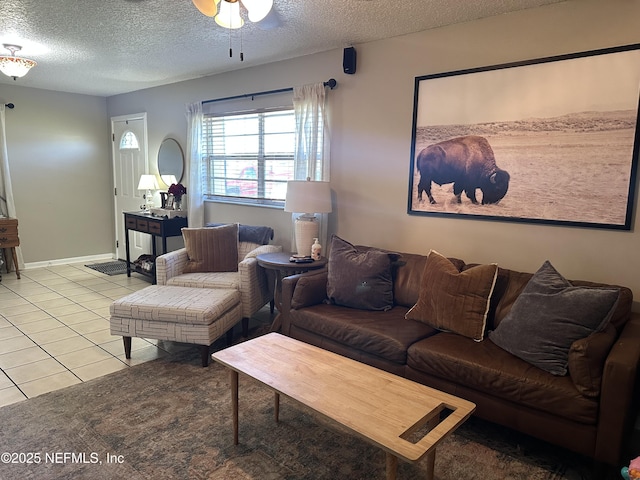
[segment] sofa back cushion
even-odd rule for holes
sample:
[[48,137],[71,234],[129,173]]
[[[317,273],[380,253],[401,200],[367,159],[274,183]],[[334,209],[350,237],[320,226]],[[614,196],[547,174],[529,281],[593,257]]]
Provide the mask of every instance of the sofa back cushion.
[[571,378],[575,386],[582,395],[589,397],[598,397],[600,394],[602,378],[606,359],[617,337],[616,328],[610,322],[603,331],[594,333],[587,337],[576,341],[571,346],[568,357],[568,370]]
[[238,224],[231,224],[218,227],[192,228],[183,228],[182,231],[188,259],[183,273],[212,272],[232,272],[238,270]]

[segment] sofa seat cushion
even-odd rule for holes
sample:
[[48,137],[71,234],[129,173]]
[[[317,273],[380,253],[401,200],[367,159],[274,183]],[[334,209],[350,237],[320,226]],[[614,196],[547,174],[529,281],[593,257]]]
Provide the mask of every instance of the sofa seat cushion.
[[489,341],[477,342],[465,337],[450,333],[441,333],[422,340],[409,347],[407,365],[427,374],[455,382],[493,396],[581,423],[594,424],[598,414],[598,400],[581,395],[569,376],[555,376],[536,367],[507,352]]
[[387,311],[378,311],[358,310],[336,305],[323,304],[291,311],[291,322],[298,327],[309,331],[337,342],[396,363],[402,364],[406,363],[407,350],[411,344],[423,338],[436,333],[434,329],[420,322],[404,319],[407,308],[397,306]]
[[171,278],[167,281],[167,285],[197,288],[216,288],[240,290],[240,272],[209,272],[189,273],[176,276]]

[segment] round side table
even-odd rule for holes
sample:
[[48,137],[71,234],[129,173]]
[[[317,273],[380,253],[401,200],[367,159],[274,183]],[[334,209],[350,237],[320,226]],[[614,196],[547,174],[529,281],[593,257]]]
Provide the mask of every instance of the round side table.
[[322,257],[318,260],[307,263],[296,263],[290,261],[291,253],[277,252],[257,255],[256,258],[260,266],[266,269],[276,271],[276,282],[274,299],[278,314],[274,320],[271,331],[278,331],[281,326],[281,319],[280,319],[282,303],[281,304],[282,284],[282,279],[287,276],[325,267],[328,261],[327,257]]

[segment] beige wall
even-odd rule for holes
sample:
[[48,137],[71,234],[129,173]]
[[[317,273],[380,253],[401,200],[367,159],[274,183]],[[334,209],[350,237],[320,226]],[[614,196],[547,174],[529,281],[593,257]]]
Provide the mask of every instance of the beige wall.
[[[149,111],[150,153],[158,148],[160,138],[169,131],[185,137],[184,103],[314,82],[334,77],[338,80],[338,88],[330,93],[332,115],[331,182],[337,203],[330,219],[330,230],[353,242],[412,252],[427,253],[431,248],[473,262],[496,262],[507,267],[533,272],[548,258],[567,277],[629,285],[640,299],[640,241],[635,218],[631,232],[448,218],[410,216],[406,212],[411,140],[414,80],[417,76],[576,52],[640,42],[637,20],[640,16],[640,1],[579,2],[572,1],[554,5],[356,46],[358,57],[357,74],[349,76],[342,73],[342,49],[131,94],[108,98],[109,115],[140,111]],[[289,214],[267,209],[208,204],[207,219],[211,221],[237,221],[275,226],[279,243],[288,246],[291,237]]]
[[[414,77],[424,75],[640,42],[636,19],[640,17],[640,1],[614,0],[604,1],[573,1],[356,46],[359,58],[356,75],[342,74],[342,49],[108,98],[103,117],[99,98],[69,96],[77,106],[65,107],[68,116],[86,104],[96,131],[83,133],[99,154],[90,157],[97,176],[110,175],[109,145],[100,146],[99,130],[107,131],[110,116],[148,112],[149,157],[154,160],[163,137],[172,136],[186,147],[185,105],[190,102],[316,82],[335,77],[339,87],[329,94],[332,113],[331,181],[336,201],[335,212],[330,215],[330,230],[353,242],[412,252],[427,253],[431,248],[473,262],[497,262],[504,266],[533,272],[547,258],[567,277],[629,285],[640,300],[640,238],[636,226],[636,215],[630,232],[462,219],[410,216],[406,212],[410,156]],[[207,204],[206,221],[266,224],[276,229],[276,242],[289,247],[291,236],[289,214],[279,210],[254,207]],[[49,184],[44,195],[40,191],[50,178],[80,180],[73,166],[38,181],[36,191],[30,193],[25,167],[14,182],[21,187],[17,205],[33,219],[29,233],[37,232],[42,205],[50,198],[61,197]],[[33,253],[29,243],[29,258],[63,258],[68,256],[64,243],[79,237],[76,229],[74,235],[38,239],[38,245],[52,244],[48,255]],[[87,204],[99,222],[112,216],[110,192],[96,191]],[[15,136],[26,139],[26,133],[13,131],[9,146],[14,155],[12,162],[37,164],[32,155],[22,151],[26,140],[12,146]],[[55,107],[47,105],[46,120],[35,120],[42,131],[63,129]],[[43,222],[50,224],[64,216],[69,224],[77,213],[60,213],[67,200],[45,209]],[[80,224],[91,236],[90,248],[96,253],[104,252],[102,236]],[[19,106],[7,116],[17,114],[21,102],[30,103],[26,92],[19,97],[6,98]],[[60,147],[52,138],[46,145],[47,157]],[[71,202],[76,210],[85,195],[74,194]],[[87,211],[81,218],[99,224]],[[18,125],[29,127],[30,117],[23,118]],[[68,137],[79,128],[63,128]],[[106,168],[98,157],[106,156]],[[28,112],[40,111],[35,104]],[[0,97],[6,97],[2,86]]]
[[18,85],[0,85],[0,101],[15,103],[15,109],[5,111],[7,144],[10,171],[19,226],[19,233],[24,261],[28,264],[74,258],[108,255],[114,251],[114,235],[112,175],[108,120],[105,98],[56,92],[23,87]]

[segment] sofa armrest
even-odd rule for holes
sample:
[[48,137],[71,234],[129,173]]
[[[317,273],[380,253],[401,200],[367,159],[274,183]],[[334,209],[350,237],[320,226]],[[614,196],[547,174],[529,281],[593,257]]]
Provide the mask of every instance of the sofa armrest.
[[243,261],[250,258],[254,258],[261,254],[272,253],[278,253],[282,251],[282,246],[276,245],[262,245],[255,248],[246,254]]
[[640,313],[632,313],[630,320],[625,324],[617,340],[614,344],[606,360],[603,375],[599,410],[598,431],[594,459],[615,465],[620,461],[625,439],[630,430],[635,422],[634,399],[637,388],[636,382],[640,360]]
[[326,287],[328,275],[327,268],[320,270],[315,270],[285,277],[282,281],[282,290],[281,307],[282,333],[289,336],[290,324],[290,313],[292,309],[297,309],[314,305],[321,303],[326,299]]
[[238,269],[240,281],[240,290],[242,298],[243,317],[248,318],[260,309],[264,305],[273,299],[275,282],[275,277],[271,271],[267,271],[258,265],[256,255],[264,253],[274,253],[282,251],[282,247],[277,245],[264,245],[256,248],[247,254],[244,259],[238,265]]
[[168,280],[173,277],[183,274],[188,258],[186,248],[182,248],[162,255],[156,258],[156,281],[158,285],[166,285]]

